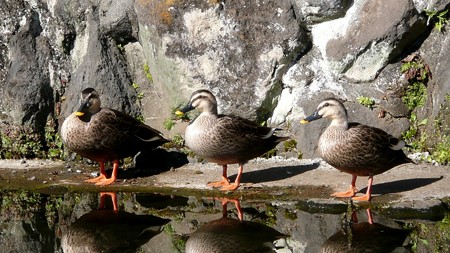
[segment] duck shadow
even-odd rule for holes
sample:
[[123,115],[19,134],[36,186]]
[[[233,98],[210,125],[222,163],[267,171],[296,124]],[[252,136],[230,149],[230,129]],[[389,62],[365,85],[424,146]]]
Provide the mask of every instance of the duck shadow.
[[[277,181],[289,178],[315,169],[319,167],[320,163],[313,163],[313,164],[293,166],[289,166],[273,167],[267,169],[254,171],[245,172],[245,165],[244,167],[244,171],[241,183],[262,183],[266,182]],[[237,173],[229,177],[230,181],[234,181],[236,179]]]
[[162,148],[158,148],[151,151],[142,152],[135,156],[134,161],[134,167],[126,170],[119,170],[118,175],[118,179],[129,179],[139,177],[146,177],[154,175],[171,170],[172,169],[178,168],[188,163],[187,155],[183,153],[175,151],[168,151]]
[[[377,184],[372,185],[372,194],[380,194],[397,193],[409,191],[426,186],[443,179],[443,176],[437,178],[421,178],[405,179]],[[360,192],[366,192],[367,188],[366,186],[365,188],[361,189]]]

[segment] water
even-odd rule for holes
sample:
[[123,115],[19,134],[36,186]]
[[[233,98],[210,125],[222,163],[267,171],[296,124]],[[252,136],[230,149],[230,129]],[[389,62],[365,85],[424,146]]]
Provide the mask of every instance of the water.
[[216,198],[202,198],[186,196],[174,196],[146,193],[115,192],[103,193],[89,193],[73,192],[54,195],[25,191],[10,191],[1,191],[0,252],[199,252],[362,252],[367,249],[373,252],[449,252],[450,234],[449,212],[442,210],[410,210],[384,209],[374,210],[366,209],[342,202],[335,204],[320,204],[307,201],[303,202],[257,201]]

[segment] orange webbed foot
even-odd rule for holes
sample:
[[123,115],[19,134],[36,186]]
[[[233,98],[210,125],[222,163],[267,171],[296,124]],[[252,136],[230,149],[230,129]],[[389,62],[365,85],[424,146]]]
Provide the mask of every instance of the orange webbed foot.
[[232,191],[237,189],[240,185],[236,183],[231,183],[231,184],[221,187],[220,190],[225,191]]
[[332,194],[331,195],[331,196],[336,197],[351,197],[355,196],[355,195],[357,191],[356,187],[351,187],[348,191],[342,192],[336,192]]
[[102,180],[106,179],[108,178],[104,175],[102,174],[99,176],[91,179],[85,180],[85,182],[92,183],[96,183]]
[[370,197],[371,199],[370,195],[366,194],[365,195],[357,197],[353,197],[352,200],[357,201],[370,201]]
[[221,181],[211,182],[207,184],[207,186],[212,187],[219,187],[223,186],[224,187],[230,185],[228,178],[224,177],[223,176]]
[[114,178],[110,177],[112,178],[108,178],[100,179],[97,183],[96,181],[95,185],[103,186],[108,185],[114,183],[115,179],[116,178]]

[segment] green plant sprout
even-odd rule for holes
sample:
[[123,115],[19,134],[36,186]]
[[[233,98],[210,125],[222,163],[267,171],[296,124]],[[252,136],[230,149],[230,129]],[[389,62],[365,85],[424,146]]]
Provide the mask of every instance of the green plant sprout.
[[175,122],[171,119],[166,119],[163,124],[165,129],[170,131],[173,127],[175,124]]
[[425,12],[428,17],[427,21],[427,25],[429,25],[433,20],[437,20],[434,23],[434,28],[440,32],[441,32],[444,26],[449,23],[449,21],[446,17],[446,13],[447,14],[449,10],[448,9],[440,12],[436,11],[425,10]]
[[369,108],[369,109],[373,109],[373,107],[375,104],[375,100],[371,98],[363,96],[359,96],[357,99],[358,102],[362,105]]
[[411,111],[420,106],[423,106],[425,103],[427,95],[426,85],[432,77],[430,69],[428,64],[424,63],[421,57],[417,54],[413,54],[402,60],[401,71],[404,75],[405,79],[410,83],[406,88],[404,96],[401,98],[407,107]]
[[153,82],[153,78],[151,73],[150,72],[150,68],[148,64],[144,64],[144,72],[146,76],[147,79],[151,82]]

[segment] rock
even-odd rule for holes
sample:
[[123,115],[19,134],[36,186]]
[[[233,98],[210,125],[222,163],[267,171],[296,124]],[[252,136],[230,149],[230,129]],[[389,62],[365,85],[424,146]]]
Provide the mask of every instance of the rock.
[[[428,118],[429,124],[423,126],[428,134],[427,145],[432,149],[442,138],[434,132],[448,133],[450,103],[446,100],[450,90],[448,70],[449,35],[433,29],[433,20],[427,25],[425,10],[440,12],[448,8],[448,1],[403,0],[394,2],[385,0],[331,0],[203,1],[135,1],[129,0],[107,1],[5,1],[0,6],[0,15],[4,17],[0,27],[0,123],[7,125],[25,125],[41,133],[43,140],[48,122],[56,122],[55,129],[78,105],[80,91],[87,86],[95,88],[101,93],[103,105],[137,116],[169,137],[183,133],[186,123],[178,124],[171,130],[163,129],[165,120],[171,120],[174,109],[187,102],[192,90],[208,87],[218,98],[220,112],[234,114],[284,129],[289,136],[296,139],[304,158],[314,158],[318,137],[329,122],[319,121],[305,126],[298,123],[300,119],[313,111],[322,97],[333,96],[345,100],[350,112],[351,120],[379,127],[396,136],[409,128],[409,111],[404,105],[402,99],[404,89],[407,84],[400,71],[402,59],[413,52],[418,53],[430,67],[433,77],[427,85],[428,98],[424,106],[415,110],[419,120]],[[372,110],[360,105],[356,99],[361,96],[373,98],[377,103]]]
[[[419,16],[414,6],[410,0],[404,0],[393,2],[381,0],[375,1],[367,1],[361,0],[354,3],[344,18],[331,21],[319,24],[313,27],[312,31],[313,37],[317,40],[316,44],[320,49],[323,57],[326,61],[331,72],[336,75],[342,74],[349,79],[356,81],[369,81],[374,79],[382,68],[386,66],[389,61],[400,54],[405,47],[420,36],[425,30],[425,20]],[[372,25],[375,21],[377,25]]]
[[275,96],[281,92],[279,81],[288,66],[308,45],[308,39],[305,32],[298,24],[289,1],[267,1],[263,4],[258,2],[238,1],[211,3],[206,4],[202,1],[193,1],[188,5],[177,3],[170,4],[160,1],[151,4],[137,3],[137,11],[140,24],[140,40],[146,53],[146,58],[157,86],[166,91],[164,95],[168,98],[169,107],[178,106],[182,101],[186,101],[194,89],[205,88],[211,89],[219,101],[219,111],[236,114],[245,117],[262,120],[267,118],[276,103]]
[[301,17],[304,22],[309,25],[326,21],[343,17],[350,6],[352,1],[346,0],[293,0],[293,6],[297,16]]

